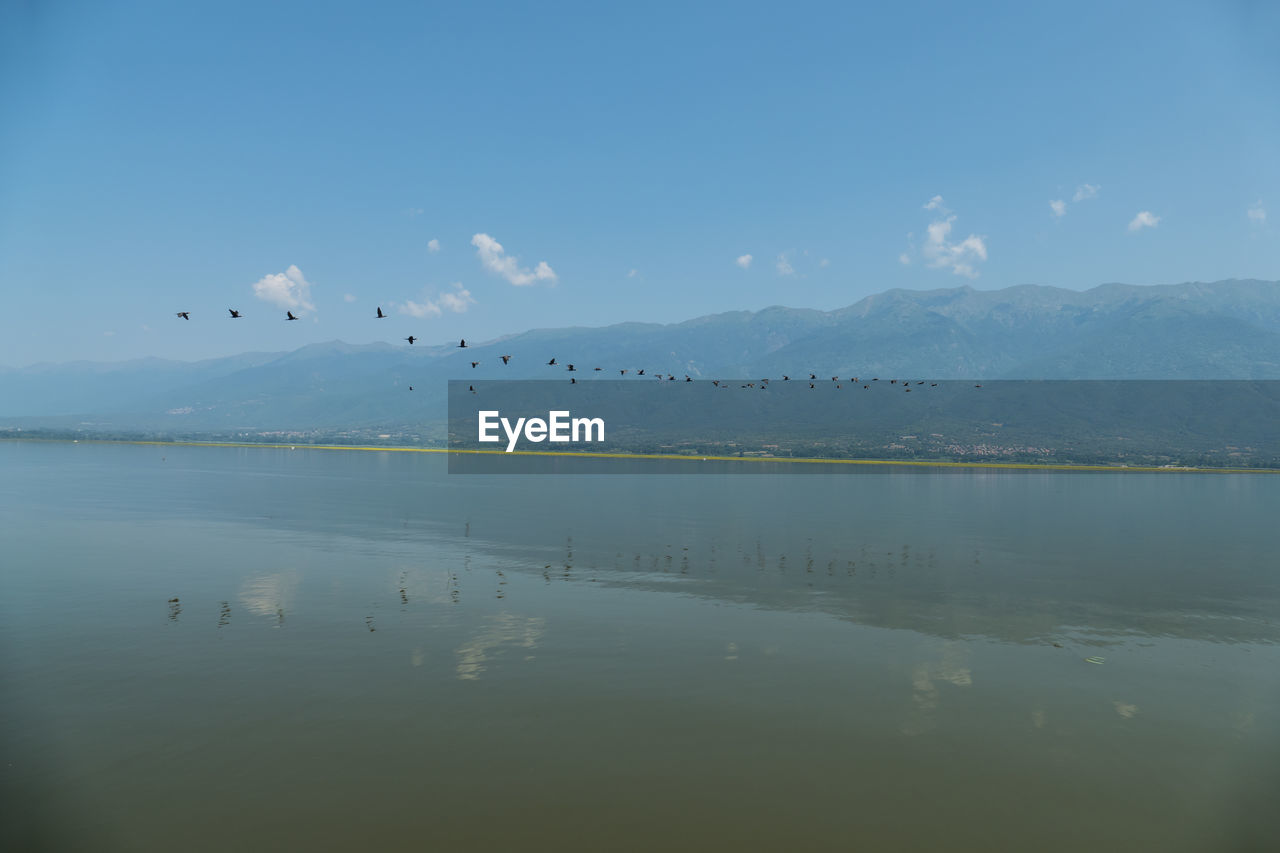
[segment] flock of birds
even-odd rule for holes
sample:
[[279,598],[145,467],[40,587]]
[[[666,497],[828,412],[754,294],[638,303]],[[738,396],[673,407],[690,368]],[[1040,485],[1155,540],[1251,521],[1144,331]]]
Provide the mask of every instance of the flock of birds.
[[[740,383],[741,389],[767,389],[771,380],[765,377],[757,382]],[[909,380],[889,379],[889,385],[899,385],[907,392],[911,392],[913,383]],[[677,381],[677,376],[660,372],[652,376],[661,381]],[[816,389],[819,381],[816,373],[808,373],[809,389]],[[241,319],[243,315],[239,310],[228,308],[230,319]],[[730,388],[731,383],[713,379],[712,384],[718,388]],[[830,380],[838,390],[843,387],[840,376],[831,376]],[[389,316],[378,305],[374,319],[385,319]],[[857,375],[842,380],[856,385],[864,382]],[[178,311],[176,317],[190,321],[190,311]],[[288,310],[284,321],[294,321],[301,319]],[[871,382],[880,382],[880,377],[874,377],[861,387],[869,391]],[[565,365],[567,372],[577,372],[578,368],[573,362]],[[412,345],[420,339],[412,334],[403,339]],[[503,365],[509,364],[513,356],[506,354],[500,356]],[[468,348],[469,344],[465,338],[459,340],[458,348]],[[552,367],[561,366],[553,356],[546,364]],[[646,370],[642,368],[634,370],[635,376],[646,376]],[[633,371],[621,367],[618,374],[625,376]],[[591,372],[603,372],[604,368],[595,365]],[[481,361],[470,361],[473,370],[480,365]],[[782,375],[781,380],[785,382],[791,381],[791,375]],[[926,385],[925,380],[918,380],[914,383],[917,387]],[[683,382],[696,381],[686,373]],[[570,384],[577,384],[577,377],[570,377]],[[938,382],[930,382],[928,387],[937,387]],[[475,393],[475,386],[469,386],[470,392]],[[982,388],[981,383],[975,383],[974,388]],[[414,390],[410,384],[409,391]]]

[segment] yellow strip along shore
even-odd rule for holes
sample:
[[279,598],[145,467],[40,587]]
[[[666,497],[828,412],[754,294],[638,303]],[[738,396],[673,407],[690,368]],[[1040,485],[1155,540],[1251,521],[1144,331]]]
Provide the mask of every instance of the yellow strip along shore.
[[9,436],[7,440],[46,441],[69,443],[124,444],[124,445],[354,451],[511,456],[560,457],[641,460],[665,460],[685,462],[730,462],[945,468],[1125,472],[1189,473],[1280,474],[1280,468],[1233,468],[1097,465],[1045,463],[969,462],[910,460],[847,459],[811,457],[745,457],[733,456],[570,451],[516,451],[363,445],[293,444],[254,442],[220,442],[86,439],[32,439]]

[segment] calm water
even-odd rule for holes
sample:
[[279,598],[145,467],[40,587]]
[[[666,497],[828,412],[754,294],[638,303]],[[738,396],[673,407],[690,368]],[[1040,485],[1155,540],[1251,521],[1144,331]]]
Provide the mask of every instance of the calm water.
[[602,849],[1273,850],[1280,829],[1280,476],[844,469],[830,476],[447,476],[444,458],[421,454],[0,443],[0,735],[4,848],[114,850]]

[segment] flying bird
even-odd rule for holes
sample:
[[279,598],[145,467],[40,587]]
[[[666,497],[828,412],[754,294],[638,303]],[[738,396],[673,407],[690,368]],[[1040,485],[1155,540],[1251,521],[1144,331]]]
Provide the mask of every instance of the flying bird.
[[466,339],[461,339],[459,344],[458,347],[461,348],[465,348],[468,346],[465,340]]
[[575,365],[571,363],[567,365],[567,370],[570,371],[576,371],[576,369]]
[[291,311],[287,311],[287,315],[286,320],[289,321],[294,321],[299,319],[297,316],[293,315]]
[[404,339],[412,346],[417,339],[413,334]]
[[571,384],[576,384],[576,378],[572,378],[571,376],[570,382],[571,380]]
[[626,375],[627,371],[627,369],[620,369],[620,375]]
[[387,315],[385,315],[379,305],[376,310],[376,319],[385,319]]
[[234,309],[228,309],[230,314],[230,318],[234,319],[241,318],[241,313]]
[[508,363],[512,356],[510,355],[502,355],[501,358],[505,366]]
[[176,312],[176,316],[185,320],[189,320],[189,312],[185,311],[179,311],[181,312]]
[[472,361],[474,362],[471,362],[471,366],[473,369],[477,367],[480,362],[476,361]]
[[640,369],[637,371],[637,375],[641,376],[645,375],[645,371],[644,369]]
[[557,363],[555,358],[553,356],[547,363],[548,366],[555,366]]

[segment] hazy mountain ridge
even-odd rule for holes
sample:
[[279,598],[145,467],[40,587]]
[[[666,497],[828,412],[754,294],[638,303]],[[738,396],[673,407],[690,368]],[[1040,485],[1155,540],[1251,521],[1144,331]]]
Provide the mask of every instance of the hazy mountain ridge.
[[[944,379],[1280,379],[1280,283],[1249,280],[1150,286],[1107,284],[1082,292],[1028,284],[987,292],[964,287],[925,291],[889,290],[832,312],[780,307],[708,315],[673,324],[627,323],[595,328],[537,329],[460,349],[455,346],[319,343],[285,353],[251,353],[190,363],[152,359],[112,364],[76,363],[0,370],[0,415],[10,419],[91,414],[113,424],[135,423],[157,429],[300,429],[411,423],[442,417],[445,380],[452,378],[567,378],[565,364],[576,363],[579,377],[618,377],[620,367],[704,378],[859,374]],[[463,336],[466,317],[453,318]],[[510,366],[501,365],[500,354],[513,355]]]

